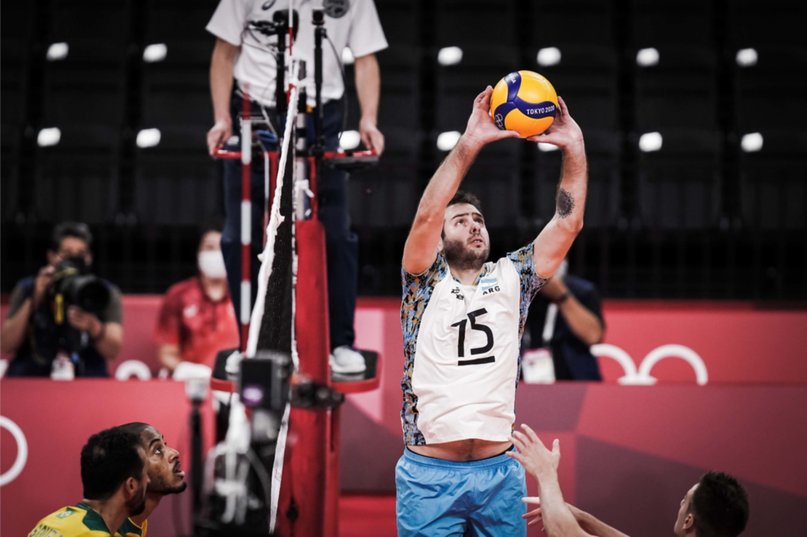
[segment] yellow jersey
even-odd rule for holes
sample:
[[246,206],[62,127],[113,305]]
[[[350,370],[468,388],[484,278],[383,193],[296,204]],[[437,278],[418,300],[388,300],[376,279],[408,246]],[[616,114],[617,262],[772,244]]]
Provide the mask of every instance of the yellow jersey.
[[143,521],[142,526],[138,526],[133,522],[131,518],[127,518],[117,532],[116,531],[115,537],[146,537],[148,525],[148,520]]
[[27,537],[111,537],[111,533],[100,515],[85,503],[79,503],[74,506],[67,506],[41,519]]

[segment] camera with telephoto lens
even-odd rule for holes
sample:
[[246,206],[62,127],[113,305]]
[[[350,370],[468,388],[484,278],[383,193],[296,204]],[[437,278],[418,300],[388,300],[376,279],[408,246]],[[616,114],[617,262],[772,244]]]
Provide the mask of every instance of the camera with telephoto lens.
[[62,295],[65,306],[74,305],[87,312],[100,316],[109,305],[111,298],[111,293],[107,284],[99,278],[89,273],[83,257],[70,257],[62,260],[56,267],[52,277],[51,290],[53,296]]

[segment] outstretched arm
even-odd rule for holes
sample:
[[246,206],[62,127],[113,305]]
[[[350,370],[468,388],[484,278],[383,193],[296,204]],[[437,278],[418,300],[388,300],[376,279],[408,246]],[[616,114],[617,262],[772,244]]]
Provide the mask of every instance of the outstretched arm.
[[534,431],[526,425],[522,425],[523,432],[513,431],[512,439],[517,451],[508,451],[507,455],[519,461],[524,467],[526,471],[538,479],[540,500],[541,505],[540,514],[548,537],[590,537],[577,522],[572,512],[564,501],[558,479],[557,469],[560,458],[559,441],[555,439],[552,450],[548,451]]
[[598,537],[628,537],[628,535],[606,524],[592,515],[570,504],[567,505],[577,521],[584,530]]
[[528,139],[531,141],[556,145],[563,153],[562,170],[556,197],[556,210],[554,216],[538,235],[534,242],[534,259],[536,270],[543,278],[552,276],[566,255],[574,240],[582,228],[587,188],[587,163],[582,131],[570,114],[567,106],[562,98],[558,96],[559,110],[554,122],[547,132]]
[[498,130],[489,114],[489,104],[492,88],[489,86],[475,98],[473,108],[464,132],[456,145],[440,165],[428,184],[420,200],[415,218],[404,247],[403,268],[411,274],[420,274],[434,262],[441,235],[445,210],[449,202],[457,191],[462,180],[481,149],[490,142],[507,138],[519,137],[516,132]]

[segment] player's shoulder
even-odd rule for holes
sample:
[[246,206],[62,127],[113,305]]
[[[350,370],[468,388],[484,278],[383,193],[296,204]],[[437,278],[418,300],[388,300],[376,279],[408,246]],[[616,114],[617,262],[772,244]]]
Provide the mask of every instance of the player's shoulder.
[[64,537],[107,537],[111,535],[102,518],[94,511],[80,504],[73,506],[66,506],[43,518],[30,533],[28,537],[42,537],[56,535]]

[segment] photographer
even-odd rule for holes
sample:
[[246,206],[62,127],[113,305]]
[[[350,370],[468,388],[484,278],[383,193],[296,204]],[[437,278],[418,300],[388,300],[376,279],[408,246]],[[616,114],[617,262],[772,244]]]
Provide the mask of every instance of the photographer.
[[47,253],[48,265],[39,270],[38,274],[21,280],[12,291],[8,316],[0,334],[0,350],[6,355],[15,355],[7,370],[7,376],[30,376],[69,379],[75,376],[108,377],[107,360],[113,360],[119,354],[123,338],[121,296],[119,290],[111,284],[90,274],[88,270],[92,262],[91,244],[92,236],[86,224],[68,222],[55,226],[51,246]]

